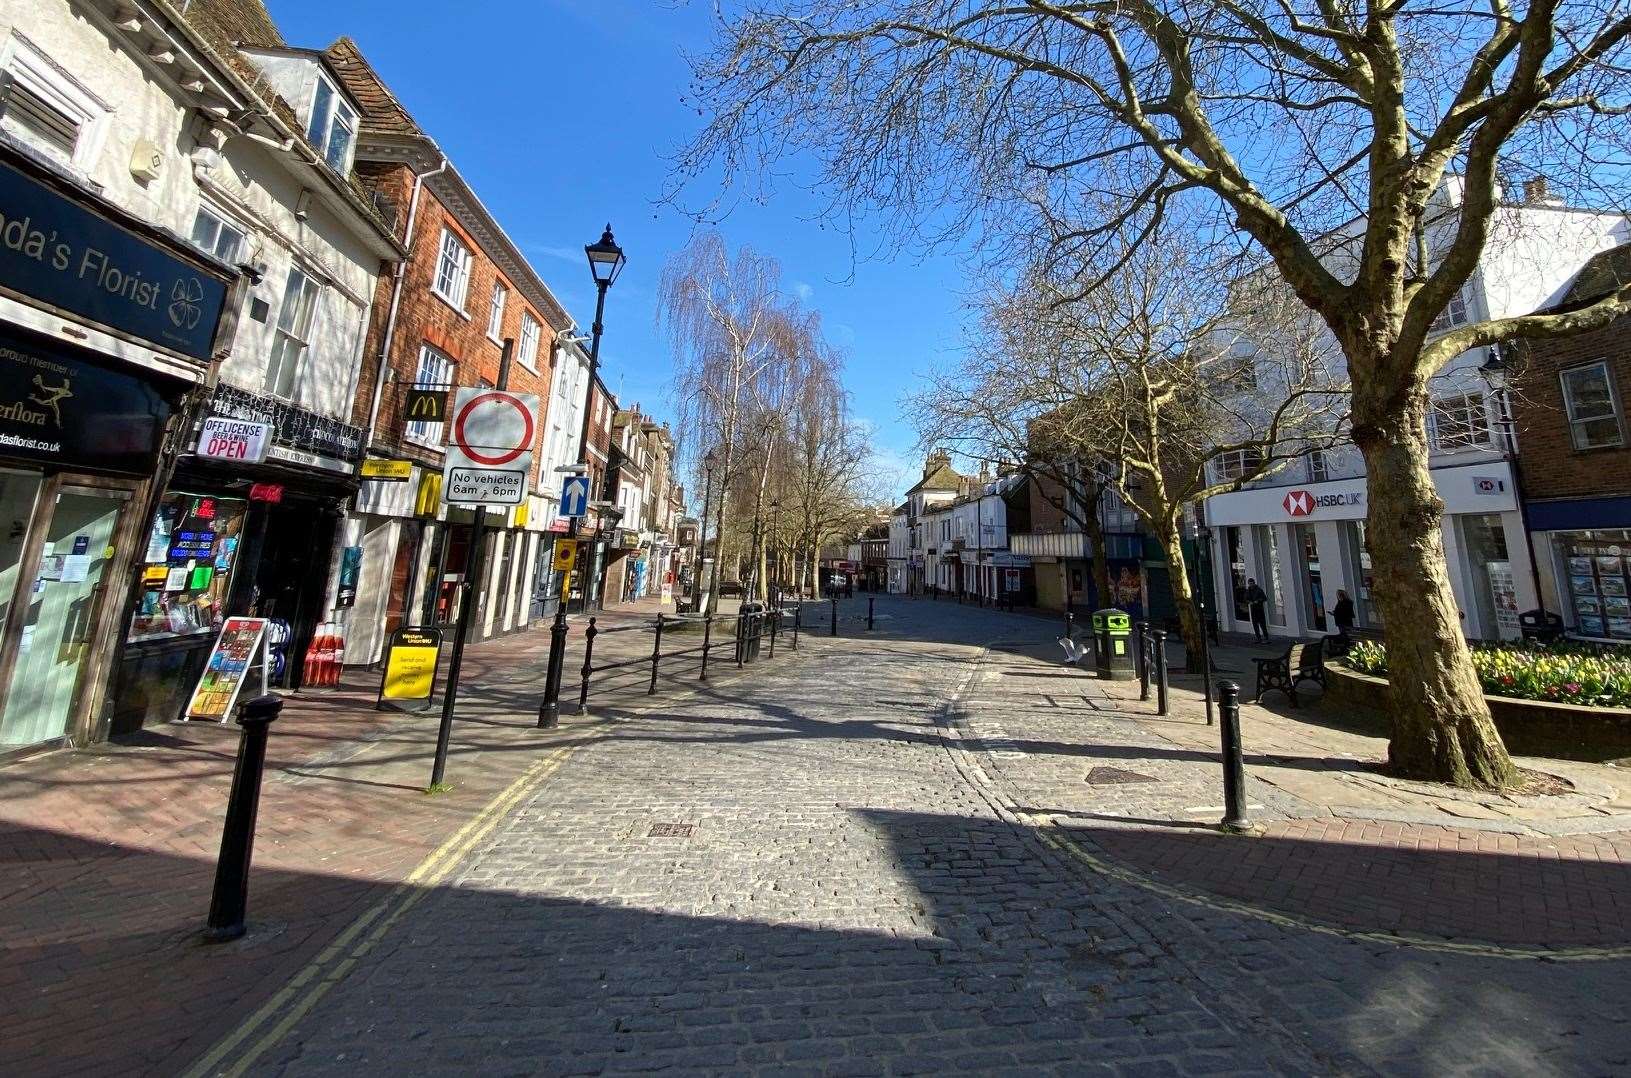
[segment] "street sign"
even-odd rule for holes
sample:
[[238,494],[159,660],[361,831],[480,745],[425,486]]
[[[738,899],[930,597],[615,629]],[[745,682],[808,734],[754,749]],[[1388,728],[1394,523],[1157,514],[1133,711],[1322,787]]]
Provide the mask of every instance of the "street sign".
[[409,421],[433,422],[443,422],[446,418],[448,393],[445,389],[412,387],[407,390],[404,401],[404,418]]
[[560,503],[560,515],[570,518],[582,517],[587,515],[590,492],[590,481],[588,476],[567,476],[563,482]]
[[538,428],[539,396],[485,388],[464,388],[457,391],[450,426],[450,438],[445,457],[443,499],[450,504],[477,505],[519,505],[525,500],[533,456],[533,445]]
[[572,570],[575,564],[578,541],[569,539],[557,539],[554,544],[553,569],[558,572]]
[[270,438],[270,424],[247,421],[221,416],[211,416],[204,421],[195,450],[197,456],[205,458],[258,464],[265,459]]
[[412,476],[413,464],[411,460],[391,458],[369,457],[362,461],[359,474],[364,479],[385,482],[407,482]]

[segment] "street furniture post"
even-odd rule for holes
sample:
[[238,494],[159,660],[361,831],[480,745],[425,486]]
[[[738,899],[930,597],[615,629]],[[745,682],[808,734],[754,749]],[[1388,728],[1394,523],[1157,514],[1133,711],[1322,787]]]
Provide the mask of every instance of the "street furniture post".
[[1221,734],[1225,812],[1221,825],[1228,830],[1244,830],[1249,827],[1245,799],[1245,779],[1240,728],[1239,685],[1231,681],[1223,680],[1218,685],[1220,701],[1219,709]]
[[283,701],[275,695],[264,695],[245,704],[238,721],[242,731],[224,825],[211,902],[204,937],[209,942],[224,942],[244,936],[249,874],[269,728],[283,707]]

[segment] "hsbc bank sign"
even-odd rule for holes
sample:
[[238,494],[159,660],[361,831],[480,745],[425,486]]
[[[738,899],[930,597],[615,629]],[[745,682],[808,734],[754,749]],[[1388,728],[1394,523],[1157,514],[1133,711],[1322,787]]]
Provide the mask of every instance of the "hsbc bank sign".
[[1305,490],[1294,490],[1287,493],[1282,501],[1282,505],[1288,515],[1295,518],[1306,517],[1312,514],[1317,510],[1362,505],[1364,498],[1364,491],[1339,493],[1315,494]]

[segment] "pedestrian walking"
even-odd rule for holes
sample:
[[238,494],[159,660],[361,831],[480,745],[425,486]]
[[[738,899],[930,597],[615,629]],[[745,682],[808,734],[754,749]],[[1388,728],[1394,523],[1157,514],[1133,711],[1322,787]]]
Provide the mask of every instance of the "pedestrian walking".
[[1245,596],[1249,609],[1255,642],[1266,642],[1270,638],[1267,630],[1266,613],[1267,595],[1254,578],[1248,578]]
[[1339,636],[1345,640],[1350,636],[1355,620],[1355,608],[1352,600],[1344,589],[1339,588],[1336,593],[1337,599],[1332,612]]

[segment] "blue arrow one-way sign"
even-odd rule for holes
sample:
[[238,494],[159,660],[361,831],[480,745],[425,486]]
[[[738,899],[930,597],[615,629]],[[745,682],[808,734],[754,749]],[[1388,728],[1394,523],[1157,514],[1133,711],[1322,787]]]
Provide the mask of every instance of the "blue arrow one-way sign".
[[569,476],[564,479],[560,501],[560,512],[562,516],[570,518],[584,517],[587,513],[591,480],[586,476]]

